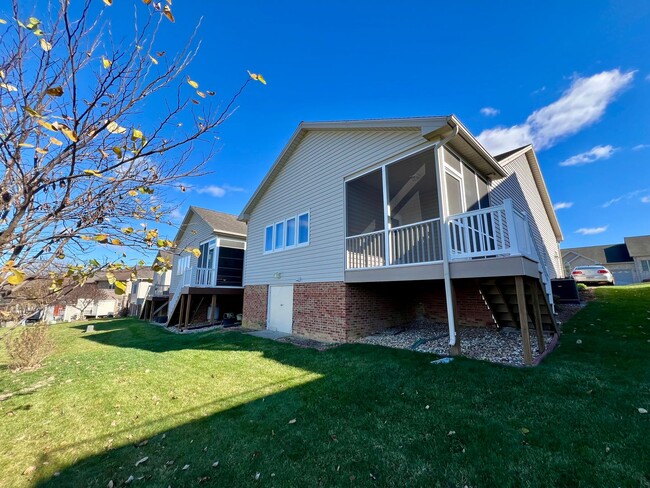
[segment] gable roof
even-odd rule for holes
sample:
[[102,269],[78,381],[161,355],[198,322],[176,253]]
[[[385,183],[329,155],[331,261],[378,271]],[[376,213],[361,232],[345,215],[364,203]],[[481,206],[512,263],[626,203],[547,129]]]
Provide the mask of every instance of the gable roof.
[[244,208],[239,216],[240,220],[247,221],[255,207],[309,131],[336,130],[398,130],[419,129],[423,139],[430,140],[441,139],[457,130],[456,136],[449,145],[465,155],[470,163],[487,175],[506,176],[504,170],[494,158],[453,114],[445,116],[356,120],[324,122],[301,122],[249,201]]
[[628,262],[633,261],[625,244],[612,244],[608,245],[601,245],[566,249],[562,250],[562,257],[569,266],[575,257],[583,257],[597,264],[604,264]]
[[516,159],[525,154],[529,165],[537,188],[546,212],[555,235],[559,241],[563,241],[563,236],[548,190],[541,172],[541,169],[532,145],[529,144],[494,157],[503,167]]
[[180,237],[184,232],[193,214],[195,214],[210,226],[215,233],[220,233],[227,234],[239,237],[246,237],[247,233],[247,227],[246,223],[239,221],[235,215],[229,214],[195,206],[190,206],[181,224],[174,240],[178,242]]
[[650,256],[650,235],[645,236],[629,237],[624,238],[624,241],[630,256],[634,257],[639,256]]

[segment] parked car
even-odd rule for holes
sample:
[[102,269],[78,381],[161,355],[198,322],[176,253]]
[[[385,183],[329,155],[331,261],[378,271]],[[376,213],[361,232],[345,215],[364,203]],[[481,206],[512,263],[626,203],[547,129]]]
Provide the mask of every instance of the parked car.
[[615,281],[613,274],[605,267],[600,265],[594,265],[590,266],[577,266],[572,272],[572,276],[576,283],[614,285]]

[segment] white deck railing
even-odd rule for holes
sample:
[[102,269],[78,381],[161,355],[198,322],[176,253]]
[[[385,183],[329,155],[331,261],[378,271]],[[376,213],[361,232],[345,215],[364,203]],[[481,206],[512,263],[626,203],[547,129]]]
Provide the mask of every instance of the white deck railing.
[[[440,218],[425,221],[393,228],[350,237],[346,237],[346,269],[355,269],[372,268],[396,265],[429,263],[442,260],[440,225]],[[389,260],[385,259],[388,254]]]
[[396,227],[389,230],[390,240],[390,265],[427,263],[441,260],[442,256],[440,226],[440,219],[433,219],[413,224]]
[[385,242],[386,244],[385,231],[377,231],[375,232],[359,235],[346,238],[346,268],[351,269],[370,268],[384,266],[386,263]]
[[194,268],[189,268],[184,271],[183,280],[183,286],[202,287],[215,287],[216,270],[209,268]]

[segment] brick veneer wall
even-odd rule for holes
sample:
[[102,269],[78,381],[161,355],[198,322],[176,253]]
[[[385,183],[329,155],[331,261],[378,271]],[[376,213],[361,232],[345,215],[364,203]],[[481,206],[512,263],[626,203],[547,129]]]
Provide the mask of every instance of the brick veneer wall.
[[244,292],[243,317],[242,324],[245,328],[264,329],[266,326],[268,303],[268,285],[251,285],[245,287]]
[[[444,284],[440,281],[346,284],[342,282],[294,283],[293,308],[293,334],[326,341],[348,342],[388,327],[397,327],[418,319],[447,323],[447,315]],[[454,280],[459,326],[493,326],[494,322],[491,314],[480,293],[478,285],[474,280]],[[244,325],[248,327],[264,328],[267,321],[268,285],[255,285],[244,288]]]

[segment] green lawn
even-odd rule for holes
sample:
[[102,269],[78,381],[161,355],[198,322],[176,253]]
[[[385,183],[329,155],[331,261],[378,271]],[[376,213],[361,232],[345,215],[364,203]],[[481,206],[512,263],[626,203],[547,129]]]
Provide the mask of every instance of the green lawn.
[[[18,392],[0,403],[0,487],[41,486],[107,486],[111,479],[119,487],[132,475],[135,479],[129,486],[168,487],[204,485],[325,486],[571,486],[650,486],[650,414],[640,414],[639,408],[650,410],[650,286],[598,288],[597,299],[565,325],[560,345],[537,369],[516,369],[461,358],[448,365],[431,365],[432,355],[361,345],[347,345],[321,352],[234,333],[209,333],[180,336],[135,320],[98,322],[95,333],[84,333],[84,325],[53,326],[58,352],[38,371],[16,374],[8,372],[0,350],[0,394]],[[32,474],[22,474],[31,465],[37,468]]]

